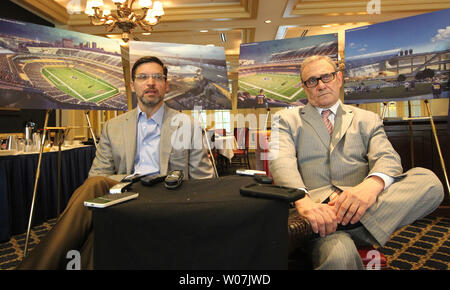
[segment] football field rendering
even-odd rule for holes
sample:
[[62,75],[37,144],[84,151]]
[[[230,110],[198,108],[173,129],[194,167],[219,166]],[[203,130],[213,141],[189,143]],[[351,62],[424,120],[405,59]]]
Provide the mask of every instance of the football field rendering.
[[13,22],[0,18],[0,52],[0,95],[0,107],[27,109],[58,109],[109,110],[127,110],[129,105],[126,91],[120,44],[115,40],[57,28],[22,22]]
[[239,89],[238,92],[238,108],[252,108],[291,107],[304,106],[307,102],[307,97],[303,89],[300,74],[301,65],[306,58],[313,55],[325,55],[337,62],[338,46],[337,34],[322,35],[297,38],[281,39],[269,41],[241,44],[240,50],[238,76]]
[[106,82],[88,73],[75,68],[67,67],[56,67],[48,66],[42,68],[41,73],[48,81],[60,90],[69,95],[83,101],[96,103],[105,100],[119,92],[117,88]]
[[264,93],[267,98],[293,104],[296,100],[307,98],[301,86],[299,75],[292,74],[260,73],[245,76],[241,76],[239,79],[239,90],[246,91],[255,96],[259,94],[259,90],[263,88]]

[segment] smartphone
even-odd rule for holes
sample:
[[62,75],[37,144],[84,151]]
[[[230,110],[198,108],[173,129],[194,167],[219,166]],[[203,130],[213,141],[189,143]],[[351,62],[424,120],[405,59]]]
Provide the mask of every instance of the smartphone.
[[99,208],[103,208],[108,207],[115,204],[121,203],[128,200],[137,198],[140,194],[133,192],[122,192],[124,193],[113,194],[109,194],[99,197],[90,200],[84,201],[84,206],[91,207]]
[[254,176],[256,174],[264,175],[267,173],[264,171],[259,170],[243,169],[237,169],[236,172],[236,174],[241,175]]
[[142,177],[146,176],[147,175],[137,174],[133,174],[129,175],[125,177],[120,181],[124,183],[127,182],[134,183],[139,181]]
[[146,176],[141,178],[141,184],[145,185],[146,186],[151,186],[160,182],[164,181],[164,180],[166,177],[166,175],[162,175],[161,174],[157,175],[152,175]]
[[130,182],[121,182],[117,184],[110,188],[110,194],[116,194],[124,192],[133,184]]
[[303,189],[291,188],[280,186],[268,184],[253,183],[248,185],[242,186],[240,189],[240,193],[245,196],[256,197],[260,197],[264,198],[273,199],[283,200],[289,202],[293,202],[304,197],[306,193]]
[[273,179],[268,176],[265,173],[264,175],[260,174],[256,174],[255,173],[254,178],[258,183],[263,184],[271,184],[273,183]]

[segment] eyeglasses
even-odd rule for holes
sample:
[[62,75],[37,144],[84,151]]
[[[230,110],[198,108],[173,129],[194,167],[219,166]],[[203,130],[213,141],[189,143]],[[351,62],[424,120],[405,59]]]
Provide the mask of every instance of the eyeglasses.
[[142,73],[140,74],[136,74],[135,76],[135,80],[140,81],[145,81],[151,78],[156,81],[159,82],[160,82],[166,79],[166,76],[162,74],[158,73],[152,74],[148,74]]
[[307,80],[302,83],[304,83],[306,87],[311,88],[317,87],[319,79],[320,81],[321,79],[323,83],[328,83],[335,79],[335,78],[337,71],[336,71],[334,72],[333,72],[321,75],[319,78],[312,77]]

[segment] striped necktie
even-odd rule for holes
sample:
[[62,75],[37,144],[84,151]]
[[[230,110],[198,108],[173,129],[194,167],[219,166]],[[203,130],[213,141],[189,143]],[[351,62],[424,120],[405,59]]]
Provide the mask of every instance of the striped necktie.
[[326,127],[330,135],[332,135],[333,129],[333,125],[329,119],[328,118],[332,112],[328,109],[324,110],[323,110],[321,114]]

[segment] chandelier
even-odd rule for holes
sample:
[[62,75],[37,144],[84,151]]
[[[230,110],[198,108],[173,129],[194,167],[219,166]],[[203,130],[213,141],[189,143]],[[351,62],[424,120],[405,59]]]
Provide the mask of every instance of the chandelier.
[[[129,34],[139,25],[144,30],[148,32],[152,31],[153,26],[159,23],[159,21],[164,12],[162,3],[159,1],[143,0],[111,0],[116,6],[115,13],[106,8],[103,7],[103,0],[88,0],[86,5],[85,14],[89,15],[92,25],[98,26],[105,25],[108,32],[112,31],[117,27],[122,30],[122,38],[125,43],[129,40]],[[133,7],[137,1],[138,7]]]

